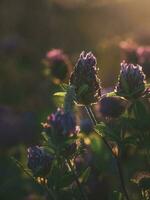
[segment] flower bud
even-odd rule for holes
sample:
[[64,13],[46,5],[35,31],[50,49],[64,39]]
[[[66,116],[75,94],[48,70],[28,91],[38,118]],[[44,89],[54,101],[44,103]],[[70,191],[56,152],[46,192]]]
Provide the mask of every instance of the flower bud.
[[69,78],[70,73],[72,66],[71,68],[71,63],[68,57],[62,50],[58,49],[54,49],[50,51],[49,51],[46,56],[46,61],[47,67],[51,68],[50,69],[50,72],[53,79],[57,80],[59,80],[54,82],[60,82],[66,80],[68,78]]
[[120,116],[125,110],[127,106],[127,100],[122,97],[116,96],[109,96],[111,97],[104,96],[100,101],[100,113],[101,113],[103,117],[116,118]]
[[43,148],[38,146],[33,146],[35,147],[29,147],[28,150],[28,168],[31,169],[31,170],[35,177],[36,176],[45,177],[49,172],[52,164],[53,158],[54,157],[50,155],[45,152]]
[[145,75],[142,70],[142,67],[138,65],[128,64],[124,62],[122,63],[121,64],[121,69],[117,85],[116,84],[115,93],[116,91],[117,95],[122,96],[128,99],[141,97],[143,94],[145,90]]
[[100,81],[98,77],[97,76],[96,61],[97,63],[96,59],[92,53],[90,52],[86,54],[87,53],[83,52],[80,55],[80,57],[75,67],[70,79],[70,84],[74,86],[75,88],[76,96],[76,100],[78,104],[88,105],[94,103],[96,103],[99,99],[101,94]]
[[89,119],[82,119],[80,123],[80,128],[82,133],[83,132],[87,134],[91,133],[93,130],[93,124],[91,120]]

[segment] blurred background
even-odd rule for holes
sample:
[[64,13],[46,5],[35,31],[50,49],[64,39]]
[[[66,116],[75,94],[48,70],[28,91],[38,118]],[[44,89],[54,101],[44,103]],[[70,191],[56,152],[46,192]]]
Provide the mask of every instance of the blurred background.
[[79,55],[82,50],[93,52],[97,58],[100,76],[103,88],[113,87],[116,82],[120,67],[120,63],[123,59],[144,65],[148,78],[150,73],[150,70],[146,68],[148,62],[150,64],[150,11],[149,13],[150,4],[150,0],[58,0],[0,0],[0,200],[14,199],[17,200],[24,199],[28,200],[42,198],[40,189],[38,189],[38,197],[33,193],[37,190],[31,181],[27,179],[11,160],[10,157],[13,153],[19,159],[25,162],[26,152],[24,145],[28,146],[32,144],[38,143],[41,129],[40,123],[43,121],[49,112],[54,111],[56,104],[52,96],[53,93],[60,90],[59,86],[50,80],[44,70],[44,59],[48,51],[54,48],[62,49],[69,57],[71,65],[74,66]]

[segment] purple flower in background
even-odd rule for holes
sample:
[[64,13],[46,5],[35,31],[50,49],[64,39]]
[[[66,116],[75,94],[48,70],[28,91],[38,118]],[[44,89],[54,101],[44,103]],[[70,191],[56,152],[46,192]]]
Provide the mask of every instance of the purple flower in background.
[[28,168],[31,169],[32,173],[36,176],[40,176],[45,177],[49,172],[52,164],[53,158],[54,160],[53,156],[50,155],[46,153],[42,147],[37,146],[33,146],[33,147],[28,148]]
[[71,63],[67,55],[65,54],[64,53],[61,49],[53,49],[47,53],[46,56],[46,62],[47,66],[50,70],[50,71],[52,78],[62,81],[63,81],[68,78],[69,78],[69,76],[71,71],[71,67],[72,69]]
[[61,109],[59,109],[54,113],[52,113],[52,114],[48,116],[46,125],[48,129],[49,130],[54,132],[56,136],[62,136],[67,137],[73,135],[77,133],[76,125],[76,121],[75,117],[72,113],[68,112],[64,113],[65,112]]
[[80,123],[80,128],[82,133],[83,132],[87,134],[91,133],[93,130],[93,124],[91,120],[89,119],[82,119]]
[[99,100],[101,93],[100,80],[97,76],[97,72],[96,65],[97,62],[95,57],[94,56],[91,52],[88,53],[82,52],[75,67],[70,79],[70,84],[75,86],[75,88],[77,103],[85,105],[89,105],[90,104],[95,103]]
[[122,51],[121,54],[122,52],[122,59],[129,63],[134,63],[135,65],[138,61],[138,57],[136,52],[137,48],[138,45],[131,39],[127,39],[126,41],[121,41],[120,43],[120,47]]
[[100,112],[103,117],[116,118],[118,117],[125,112],[125,110],[127,106],[128,101],[122,97],[116,96],[109,96],[111,97],[104,96],[100,101],[99,103],[100,107]]
[[143,70],[147,77],[150,77],[150,46],[144,46],[146,47],[139,46],[141,47],[138,47],[136,52],[137,54],[138,59],[138,63],[143,66]]
[[118,82],[115,88],[115,93],[116,91],[117,95],[122,96],[128,99],[134,98],[138,98],[138,97],[142,96],[145,90],[145,75],[142,70],[142,67],[138,65],[128,64],[124,62],[122,62],[121,65],[120,76],[119,74]]
[[122,59],[125,60],[126,60],[127,63],[140,64],[143,68],[143,70],[147,77],[150,77],[150,46],[139,46],[137,43],[130,39],[121,42],[120,45],[122,55]]

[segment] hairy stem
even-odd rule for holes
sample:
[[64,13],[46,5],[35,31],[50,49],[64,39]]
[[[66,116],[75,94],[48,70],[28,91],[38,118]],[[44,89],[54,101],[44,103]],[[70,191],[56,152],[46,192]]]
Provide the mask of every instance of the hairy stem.
[[95,117],[92,111],[90,106],[85,106],[85,108],[94,126],[97,124],[96,118]]
[[[114,154],[112,150],[112,148],[109,143],[104,136],[102,136],[95,128],[95,132],[99,135],[100,135],[100,136],[107,147],[110,151],[116,162],[116,163],[118,170],[119,177],[122,190],[126,198],[126,200],[130,200],[127,190],[126,190],[124,178],[121,165],[119,157],[115,155]],[[85,106],[87,112],[90,118],[94,125],[98,124],[97,123],[96,119],[93,112],[92,111],[92,110],[90,106]]]
[[83,189],[78,179],[78,177],[75,170],[74,169],[70,160],[68,159],[67,158],[67,162],[70,168],[75,180],[81,195],[83,200],[88,200],[88,199],[84,191],[83,190]]
[[40,185],[41,186],[47,191],[48,195],[49,196],[50,196],[52,200],[57,200],[57,199],[51,188],[50,189],[47,185],[43,185],[37,182],[36,178],[33,177],[24,167],[20,162],[13,157],[10,158],[15,162],[18,167],[22,169],[24,173],[30,177],[35,183]]

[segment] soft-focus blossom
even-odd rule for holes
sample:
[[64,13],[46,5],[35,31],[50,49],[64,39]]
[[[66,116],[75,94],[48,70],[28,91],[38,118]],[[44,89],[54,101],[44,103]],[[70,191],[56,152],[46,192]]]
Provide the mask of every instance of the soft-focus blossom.
[[46,124],[47,124],[46,129],[47,127],[51,134],[51,131],[52,133],[53,131],[56,136],[63,136],[65,137],[73,135],[77,133],[76,121],[75,117],[72,113],[68,112],[65,113],[62,109],[58,109],[55,113],[52,113],[52,114],[48,116]]
[[143,46],[139,45],[132,40],[131,39],[127,39],[129,40],[123,41],[120,44],[120,45],[122,57],[123,60],[126,60],[127,63],[130,63],[137,64],[137,63],[143,67],[143,70],[147,77],[150,77],[150,46]]
[[46,153],[42,147],[37,146],[33,146],[33,147],[28,148],[28,168],[31,169],[32,173],[36,176],[42,176],[42,177],[46,176],[49,172],[52,164],[53,158],[54,157]]
[[76,97],[77,103],[85,105],[90,105],[88,104],[96,103],[99,99],[101,94],[100,81],[100,80],[97,76],[96,62],[97,63],[95,56],[90,52],[88,53],[82,52],[75,67],[70,79],[70,84],[75,86]]
[[125,41],[121,41],[120,43],[120,47],[122,51],[121,50],[122,55],[122,59],[126,60],[126,62],[132,63],[136,64],[138,59],[136,51],[138,46],[137,43],[135,43],[132,39],[128,39]]
[[127,106],[127,103],[128,101],[122,97],[116,96],[110,96],[110,97],[105,96],[100,100],[99,104],[100,108],[100,112],[103,117],[116,118],[120,116],[125,110]]
[[87,134],[92,132],[93,130],[93,124],[91,120],[89,119],[82,119],[80,122],[80,126],[81,132],[83,132]]
[[50,70],[50,71],[52,78],[59,80],[60,82],[66,80],[68,78],[69,78],[70,73],[72,66],[71,68],[71,63],[67,55],[65,54],[64,53],[61,49],[54,49],[50,51],[46,54],[46,62],[47,66]]
[[139,48],[138,46],[136,53],[137,53],[138,61],[139,64],[142,65],[144,73],[145,73],[147,77],[150,77],[150,46],[146,46],[144,47],[140,46]]
[[142,67],[138,65],[130,64],[128,64],[124,62],[122,63],[121,64],[121,68],[119,77],[118,82],[116,86],[115,91],[118,94],[116,95],[122,96],[128,99],[134,98],[138,98],[138,97],[142,96],[145,90],[145,75],[142,70]]

